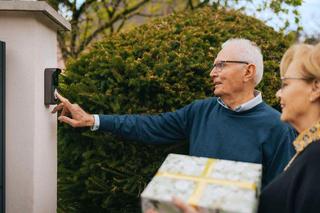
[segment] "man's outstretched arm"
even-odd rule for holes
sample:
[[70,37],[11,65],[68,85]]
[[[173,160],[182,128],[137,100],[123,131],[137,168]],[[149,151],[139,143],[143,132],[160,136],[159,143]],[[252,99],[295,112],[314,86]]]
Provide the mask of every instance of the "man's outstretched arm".
[[[119,135],[128,139],[141,141],[149,143],[172,143],[184,140],[188,138],[187,134],[189,126],[188,124],[190,119],[188,115],[191,109],[191,104],[174,112],[169,112],[156,115],[98,115],[99,125],[98,130],[103,131],[110,132],[114,134]],[[98,119],[93,117],[95,116],[86,112],[78,105],[70,103],[70,101],[59,94],[57,94],[58,98],[62,102],[53,109],[52,114],[58,111],[62,111],[58,119],[60,121],[68,124],[74,127],[91,127],[93,131],[98,129],[92,127],[96,126],[96,120]]]

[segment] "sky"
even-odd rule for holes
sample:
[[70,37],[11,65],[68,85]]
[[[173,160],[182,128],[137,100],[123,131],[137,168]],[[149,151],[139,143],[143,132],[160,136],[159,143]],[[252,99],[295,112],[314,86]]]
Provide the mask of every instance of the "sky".
[[[292,31],[297,29],[297,25],[294,20],[294,15],[292,12],[293,9],[297,9],[300,14],[300,24],[303,28],[303,35],[311,36],[316,35],[320,36],[320,0],[303,0],[302,5],[296,8],[292,8],[288,7],[290,13],[286,14],[276,15],[269,9],[262,11],[264,12],[255,13],[255,8],[263,2],[262,0],[256,0],[249,4],[247,0],[240,0],[235,7],[238,8],[244,7],[247,14],[255,16],[257,18],[265,21],[267,25],[269,25],[273,27],[277,30],[283,26],[287,19],[290,23],[289,27],[286,30],[287,32]],[[272,1],[268,0],[266,1]]]
[[311,34],[315,34],[320,35],[320,0],[305,0],[299,11],[300,11],[301,15],[301,23],[303,27],[305,32]]

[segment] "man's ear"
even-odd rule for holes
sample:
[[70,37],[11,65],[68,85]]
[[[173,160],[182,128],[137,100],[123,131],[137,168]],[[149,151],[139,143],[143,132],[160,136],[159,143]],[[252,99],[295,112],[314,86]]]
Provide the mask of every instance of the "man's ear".
[[312,86],[310,97],[310,101],[312,102],[316,101],[320,99],[320,81],[317,79],[315,79],[314,81],[313,79]]
[[254,80],[252,81],[254,81],[256,74],[256,66],[253,64],[248,64],[246,68],[246,70],[244,76],[244,81],[246,82]]

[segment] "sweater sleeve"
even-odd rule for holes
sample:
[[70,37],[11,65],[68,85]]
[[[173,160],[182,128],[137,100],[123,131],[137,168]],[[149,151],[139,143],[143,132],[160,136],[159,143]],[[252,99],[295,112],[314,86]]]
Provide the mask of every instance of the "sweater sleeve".
[[295,130],[290,126],[286,124],[282,124],[277,126],[272,129],[270,133],[271,136],[267,142],[263,147],[263,171],[262,186],[263,188],[278,175],[282,172],[287,164],[295,153],[295,151],[292,143],[297,135]]
[[100,126],[99,130],[109,132],[126,138],[132,140],[136,140],[152,144],[161,143],[172,143],[181,141],[187,139],[188,129],[188,124],[191,118],[190,112],[192,109],[192,103],[174,112],[170,112],[164,113],[157,115],[99,115],[100,121]]

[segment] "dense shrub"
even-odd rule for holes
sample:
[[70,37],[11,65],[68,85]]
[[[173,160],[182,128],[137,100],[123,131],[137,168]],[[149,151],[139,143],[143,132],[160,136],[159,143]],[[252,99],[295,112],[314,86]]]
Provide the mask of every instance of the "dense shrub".
[[[259,89],[263,91],[264,100],[273,106],[277,104],[274,94],[279,84],[278,75],[278,66],[281,56],[290,43],[282,34],[278,33],[258,20],[241,14],[235,11],[216,10],[205,8],[191,13],[187,12],[170,16],[139,27],[131,31],[100,42],[79,59],[69,64],[65,73],[64,82],[61,88],[63,94],[73,102],[79,103],[87,112],[108,114],[113,113],[123,114],[142,113],[157,113],[167,111],[172,111],[189,103],[196,99],[200,99],[212,96],[211,85],[209,74],[213,61],[223,42],[232,37],[244,37],[256,42],[262,49],[265,61],[265,70],[264,81],[259,85]],[[153,175],[167,154],[171,152],[182,153],[187,153],[187,143],[168,145],[150,146],[133,142],[129,142],[106,133],[91,132],[86,129],[74,129],[65,125],[59,125],[59,154],[58,203],[60,212],[140,212],[139,201],[139,194]]]

